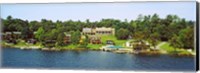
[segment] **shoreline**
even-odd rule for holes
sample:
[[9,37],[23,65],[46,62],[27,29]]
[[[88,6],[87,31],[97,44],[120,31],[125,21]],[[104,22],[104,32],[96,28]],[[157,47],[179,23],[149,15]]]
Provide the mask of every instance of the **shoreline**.
[[[56,47],[49,49],[51,48],[47,48],[43,47],[44,48],[37,46],[38,47],[34,46],[25,47],[13,46],[15,47],[11,46],[7,47],[9,46],[2,46],[2,48],[14,48],[22,50],[33,50],[48,51],[54,52],[69,51],[102,51],[104,50],[98,49],[88,49],[84,48],[70,49],[62,49],[54,48]],[[179,54],[181,53],[175,54],[171,54],[167,52],[157,51],[145,51],[135,54],[137,53],[131,52],[121,52],[117,50],[117,51],[103,51],[105,52],[110,52],[118,54],[131,54],[136,55],[151,56],[156,56],[163,55],[167,55],[175,57],[194,57],[197,55],[191,54]]]

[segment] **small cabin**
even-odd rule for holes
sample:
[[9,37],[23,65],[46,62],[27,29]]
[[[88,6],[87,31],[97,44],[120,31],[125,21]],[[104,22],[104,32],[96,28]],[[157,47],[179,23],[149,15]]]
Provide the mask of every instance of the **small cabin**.
[[150,45],[145,42],[145,41],[140,40],[136,40],[132,42],[133,50],[133,51],[138,52],[144,51],[145,50],[150,49]]
[[20,32],[13,32],[13,38],[17,39],[21,38],[21,34],[23,33]]
[[100,28],[96,28],[96,34],[103,35],[114,35],[115,33],[115,29],[113,28],[102,27]]
[[2,33],[2,39],[6,41],[8,43],[12,43],[17,44],[17,38],[18,40],[21,36],[21,32],[4,32],[6,33]]
[[114,35],[115,33],[115,29],[113,28],[101,27],[97,27],[99,28],[83,28],[82,30],[82,34],[87,35]]
[[8,40],[12,39],[12,32],[4,32],[6,33],[2,33],[2,39],[4,40]]
[[65,33],[64,32],[65,36],[64,39],[64,43],[67,44],[71,43],[71,34]]

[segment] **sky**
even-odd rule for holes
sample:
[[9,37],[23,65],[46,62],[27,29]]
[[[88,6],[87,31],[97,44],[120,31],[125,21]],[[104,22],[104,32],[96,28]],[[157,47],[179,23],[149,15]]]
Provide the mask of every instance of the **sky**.
[[87,19],[89,19],[91,21],[98,21],[102,19],[102,18],[107,19],[105,18],[119,19],[123,21],[123,20],[127,19],[128,21],[137,19],[137,18],[139,14],[146,15],[152,15],[155,13],[157,13],[158,14],[160,18],[164,18],[169,14],[177,15],[181,18],[185,18],[187,20],[191,20],[196,21],[196,2],[133,2],[131,3],[70,3],[50,4],[1,4],[1,17],[5,19],[6,17],[10,15],[14,18],[19,18],[25,20],[33,21],[34,20],[40,21],[40,20],[45,18],[46,19],[54,21],[61,20],[61,21],[72,20],[76,21],[79,20],[84,21]]

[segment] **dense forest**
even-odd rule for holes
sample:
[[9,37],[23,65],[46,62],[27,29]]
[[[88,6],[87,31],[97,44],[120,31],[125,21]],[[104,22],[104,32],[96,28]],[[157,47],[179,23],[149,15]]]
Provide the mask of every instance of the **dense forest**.
[[36,39],[41,42],[44,42],[44,40],[56,40],[57,44],[62,46],[63,44],[64,46],[63,42],[64,32],[68,32],[72,33],[72,42],[76,44],[77,42],[78,44],[78,39],[83,28],[88,27],[92,28],[99,27],[110,27],[115,28],[115,36],[119,39],[125,40],[129,38],[130,36],[134,39],[147,40],[154,46],[155,45],[160,41],[166,41],[170,42],[172,46],[179,48],[183,48],[187,49],[190,48],[194,49],[194,26],[195,22],[193,21],[189,21],[179,17],[176,15],[168,15],[164,18],[160,18],[158,14],[153,14],[155,15],[139,15],[137,19],[129,21],[126,18],[124,21],[116,19],[103,19],[99,21],[92,22],[88,19],[85,20],[87,21],[72,21],[74,20],[61,21],[57,20],[56,22],[51,21],[53,20],[41,19],[41,21],[31,21],[14,18],[11,16],[9,16],[5,19],[1,19],[3,23],[2,24],[3,28],[2,32],[8,32],[17,31],[22,32],[22,39],[26,40],[27,38],[28,40],[28,34],[32,34],[35,32],[37,32],[35,36]]

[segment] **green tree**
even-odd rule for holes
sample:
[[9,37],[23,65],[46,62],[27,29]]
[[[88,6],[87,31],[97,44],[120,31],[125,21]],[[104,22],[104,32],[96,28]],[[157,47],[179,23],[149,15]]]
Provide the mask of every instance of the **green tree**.
[[157,43],[158,45],[159,39],[159,34],[158,33],[154,33],[150,35],[150,37],[149,41],[154,48],[155,50],[156,48]]
[[73,44],[78,44],[80,39],[81,35],[80,31],[72,31],[71,34],[71,40]]
[[37,21],[31,21],[29,24],[29,26],[30,30],[35,31],[37,31],[40,26],[41,28],[41,24]]
[[82,42],[80,47],[83,48],[87,48],[88,42],[89,44],[89,39],[87,35],[83,35],[85,36],[85,39],[81,39],[83,40],[83,44]]
[[181,34],[179,36],[181,44],[182,42],[183,44],[183,48],[185,48],[190,49],[188,48],[193,49],[194,49],[194,31],[193,27],[188,27],[186,28],[181,30],[179,34]]
[[35,36],[41,43],[45,37],[44,38],[45,32],[44,30],[41,26],[37,31]]
[[130,20],[130,22],[127,21],[129,20],[122,21],[118,19],[101,19],[103,20],[93,22],[88,19],[86,21],[82,22],[80,20],[76,21],[71,20],[63,21],[64,22],[57,20],[58,21],[54,22],[51,20],[43,19],[40,21],[31,21],[23,20],[16,18],[11,17],[13,16],[9,16],[5,19],[2,19],[3,25],[3,32],[8,32],[6,31],[12,32],[17,31],[22,32],[23,37],[27,37],[30,33],[31,34],[35,31],[37,31],[36,38],[42,42],[46,40],[57,40],[57,42],[62,43],[61,41],[63,36],[63,34],[61,33],[74,31],[71,35],[75,37],[72,37],[72,43],[77,44],[78,44],[80,37],[80,32],[83,28],[88,27],[92,28],[101,27],[110,27],[115,28],[115,36],[119,39],[127,39],[129,35],[130,36],[134,36],[134,39],[148,40],[152,41],[152,44],[155,45],[155,41],[170,41],[174,35],[178,35],[179,41],[183,44],[182,48],[194,48],[194,29],[193,31],[195,21],[188,21],[183,18],[180,18],[176,15],[168,15],[164,18],[159,18],[159,14],[154,14],[152,15],[139,15],[137,19],[135,20]]
[[135,32],[134,37],[134,39],[140,40],[144,40],[145,38],[145,34],[143,32],[137,31],[139,32]]
[[169,43],[170,41],[170,46],[173,46],[174,48],[174,52],[173,53],[177,55],[178,51],[177,53],[177,48],[181,48],[183,45],[180,40],[180,38],[176,35],[175,35],[170,39]]
[[57,46],[63,46],[64,44],[64,37],[65,37],[64,33],[60,33],[58,36],[57,40],[55,41],[57,42],[56,45]]
[[46,34],[48,34],[47,38],[50,40],[56,40],[58,36],[58,34],[59,34],[57,29],[53,29]]
[[119,28],[121,29],[117,30],[116,35],[117,39],[127,39],[129,35],[129,31],[127,29]]

